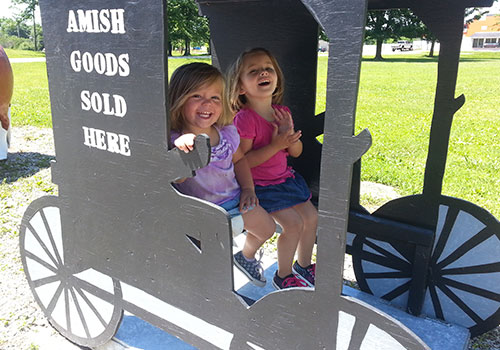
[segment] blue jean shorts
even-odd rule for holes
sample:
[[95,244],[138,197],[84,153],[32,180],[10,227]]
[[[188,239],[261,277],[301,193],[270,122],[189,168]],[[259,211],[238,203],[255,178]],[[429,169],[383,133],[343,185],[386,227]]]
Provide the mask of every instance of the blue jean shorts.
[[259,200],[259,205],[265,209],[268,213],[272,213],[281,210],[306,202],[311,198],[311,193],[303,177],[295,171],[295,177],[288,177],[285,182],[279,184],[264,186],[255,186],[256,194]]
[[239,201],[239,194],[238,196],[219,205],[226,210],[230,216],[231,220],[232,232],[233,230],[233,236],[236,236],[243,232],[244,232],[244,222],[242,217],[242,213],[240,212],[239,207],[240,199]]
[[239,204],[240,202],[239,195],[234,198],[219,205],[227,211],[231,218],[242,214],[239,209]]

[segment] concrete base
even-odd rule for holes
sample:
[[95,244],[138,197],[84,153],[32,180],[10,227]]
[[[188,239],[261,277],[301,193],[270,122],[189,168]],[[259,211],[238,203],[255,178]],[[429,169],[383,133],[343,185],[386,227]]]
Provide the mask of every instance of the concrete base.
[[[390,305],[385,301],[344,285],[343,294],[354,297],[371,305],[390,315],[404,324],[423,340],[432,350],[466,350],[470,334],[467,328],[448,324],[429,318],[420,318],[412,316],[401,310]],[[144,321],[130,314],[126,314],[117,333],[112,341],[96,349],[101,350],[140,349],[147,350],[197,350],[193,346],[189,345]],[[259,288],[248,282],[248,280],[240,271],[235,268],[235,287],[240,294],[256,300],[275,290],[270,283],[278,266],[273,259],[263,261],[267,283],[265,287]]]

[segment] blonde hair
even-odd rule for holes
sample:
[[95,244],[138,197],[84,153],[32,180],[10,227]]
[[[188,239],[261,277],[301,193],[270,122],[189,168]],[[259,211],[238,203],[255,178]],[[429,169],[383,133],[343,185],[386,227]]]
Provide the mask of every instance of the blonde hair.
[[218,81],[222,83],[222,112],[215,124],[221,127],[231,124],[233,117],[230,111],[225,94],[225,82],[224,77],[220,71],[215,67],[206,63],[196,62],[178,67],[174,72],[170,80],[168,95],[168,99],[170,106],[170,130],[182,131],[185,122],[182,113],[183,108],[191,92],[205,85],[210,85]]
[[240,77],[242,73],[244,61],[247,56],[254,54],[261,53],[268,56],[275,69],[278,79],[276,88],[272,96],[272,104],[282,104],[284,93],[284,76],[276,58],[270,53],[270,51],[264,48],[253,48],[253,49],[245,51],[239,55],[235,62],[230,67],[227,74],[228,79],[227,98],[231,111],[235,113],[242,109],[247,102],[246,96],[240,94],[240,86],[241,84]]

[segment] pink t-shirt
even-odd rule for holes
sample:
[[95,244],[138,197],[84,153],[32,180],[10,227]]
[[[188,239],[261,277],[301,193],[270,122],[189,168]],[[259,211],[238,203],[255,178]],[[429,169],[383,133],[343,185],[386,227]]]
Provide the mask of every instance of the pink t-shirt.
[[[244,108],[237,113],[234,119],[234,123],[237,128],[241,138],[250,139],[253,141],[252,150],[257,150],[271,143],[274,128],[272,123],[263,118],[252,109]],[[292,168],[287,165],[287,160],[288,152],[285,150],[281,150],[265,162],[255,167],[251,168],[251,171],[255,185],[264,186],[278,184],[285,182],[287,178],[294,176]],[[273,106],[273,107],[289,111],[288,107],[284,106]]]

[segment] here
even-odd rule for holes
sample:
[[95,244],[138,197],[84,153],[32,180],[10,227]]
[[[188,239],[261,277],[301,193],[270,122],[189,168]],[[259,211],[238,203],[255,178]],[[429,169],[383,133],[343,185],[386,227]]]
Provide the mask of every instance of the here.
[[126,156],[131,156],[130,143],[130,139],[128,135],[118,134],[84,126],[82,126],[84,134],[84,145],[113,153],[117,153]]

